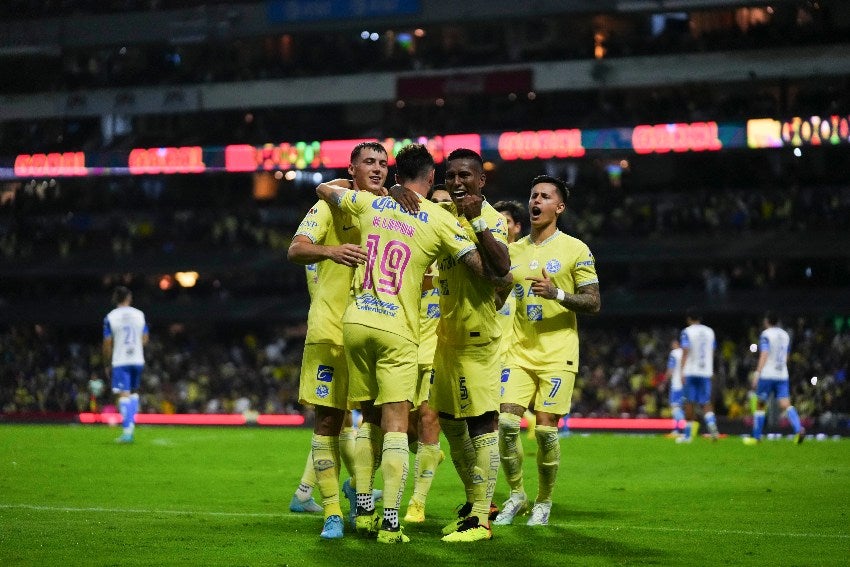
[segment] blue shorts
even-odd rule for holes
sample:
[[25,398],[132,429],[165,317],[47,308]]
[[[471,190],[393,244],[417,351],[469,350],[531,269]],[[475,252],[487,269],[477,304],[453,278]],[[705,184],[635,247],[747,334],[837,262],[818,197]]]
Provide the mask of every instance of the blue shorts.
[[694,403],[702,405],[708,404],[711,400],[711,379],[707,377],[687,376],[683,388],[683,400],[689,403]]
[[772,393],[776,399],[790,399],[789,384],[789,380],[760,379],[758,380],[756,393],[759,400],[765,403],[769,398]]
[[683,389],[678,389],[674,390],[670,390],[669,395],[669,405],[672,407],[681,406],[683,399]]
[[134,391],[139,389],[143,365],[126,365],[124,366],[116,366],[112,368],[112,375],[111,377],[113,393],[118,393],[124,391]]

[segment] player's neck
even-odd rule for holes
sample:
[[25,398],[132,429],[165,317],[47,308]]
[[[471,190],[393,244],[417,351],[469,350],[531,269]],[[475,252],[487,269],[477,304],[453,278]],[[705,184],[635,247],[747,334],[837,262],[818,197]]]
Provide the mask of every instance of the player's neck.
[[539,228],[532,226],[529,236],[530,240],[535,244],[540,244],[552,236],[557,231],[557,227],[556,223],[551,223]]

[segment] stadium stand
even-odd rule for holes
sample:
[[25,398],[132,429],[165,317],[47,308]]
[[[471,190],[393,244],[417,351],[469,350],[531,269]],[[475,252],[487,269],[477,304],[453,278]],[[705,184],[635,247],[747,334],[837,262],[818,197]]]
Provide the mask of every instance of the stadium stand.
[[[746,125],[758,118],[794,125],[794,117],[850,118],[849,10],[843,2],[683,2],[679,12],[624,11],[614,2],[540,2],[518,17],[501,1],[482,3],[476,17],[458,25],[447,1],[399,2],[419,9],[416,13],[314,16],[265,11],[282,3],[66,0],[61,2],[7,2],[0,10],[0,69],[8,79],[0,87],[0,332],[3,343],[1,411],[75,411],[88,404],[88,381],[97,367],[97,330],[111,286],[130,285],[154,329],[152,385],[144,404],[148,411],[206,411],[212,404],[231,411],[240,398],[259,411],[299,412],[291,383],[307,301],[303,272],[283,257],[295,226],[314,198],[314,172],[328,178],[343,173],[334,167],[289,169],[292,179],[270,171],[135,175],[117,166],[110,175],[16,175],[15,156],[80,151],[103,157],[106,168],[136,148],[254,146],[301,140],[378,139],[561,129],[611,133],[644,125],[713,123]],[[795,328],[800,355],[795,371],[801,412],[832,427],[847,421],[847,337],[850,332],[850,252],[844,244],[850,220],[850,135],[836,127],[836,142],[774,140],[767,148],[742,139],[733,150],[636,152],[634,147],[592,146],[581,156],[510,160],[490,155],[489,196],[523,199],[529,179],[544,171],[576,182],[564,229],[589,243],[599,263],[604,308],[598,317],[582,319],[584,368],[575,407],[583,415],[663,415],[665,400],[652,389],[664,362],[667,339],[689,304],[699,304],[728,344],[722,369],[726,389],[718,412],[734,418],[741,406],[753,326],[764,309],[781,307]],[[284,364],[265,364],[262,345],[286,341]],[[175,273],[198,272],[196,284],[183,288]],[[807,381],[816,373],[823,377],[817,388]]]

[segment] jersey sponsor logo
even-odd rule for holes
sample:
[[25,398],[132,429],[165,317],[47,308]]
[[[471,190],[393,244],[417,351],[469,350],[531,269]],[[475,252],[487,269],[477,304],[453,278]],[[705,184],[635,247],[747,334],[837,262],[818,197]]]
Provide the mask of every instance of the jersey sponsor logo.
[[447,256],[440,259],[438,263],[438,267],[439,271],[446,271],[452,268],[457,265],[457,262],[453,256]]
[[329,389],[326,385],[322,384],[316,388],[316,395],[321,399],[328,397],[329,393]]
[[508,381],[509,380],[510,372],[510,368],[503,368],[501,372],[501,377],[500,381],[504,383]]
[[316,228],[319,224],[315,221],[309,220],[303,220],[301,224],[301,228],[306,229],[312,228]]
[[317,369],[317,381],[324,382],[332,382],[333,379],[334,367],[320,364]]
[[530,321],[539,321],[543,319],[543,312],[542,305],[526,305],[527,319]]
[[431,318],[438,319],[440,316],[440,311],[439,304],[429,304],[426,310],[426,317]]
[[382,197],[372,201],[372,208],[382,213],[385,210],[397,210],[410,215],[425,223],[428,223],[429,216],[427,212],[421,210],[417,213],[412,213],[408,211],[397,202],[390,197]]
[[399,308],[398,304],[383,301],[368,293],[364,293],[355,297],[355,307],[360,310],[373,312],[394,317]]
[[562,266],[560,262],[556,259],[550,259],[546,264],[546,271],[553,274],[559,272]]
[[595,260],[592,259],[588,260],[580,261],[576,262],[576,267],[590,266],[594,266],[594,261]]
[[522,299],[525,295],[525,291],[523,285],[519,283],[517,283],[514,287],[514,293],[513,291],[514,296],[518,299]]

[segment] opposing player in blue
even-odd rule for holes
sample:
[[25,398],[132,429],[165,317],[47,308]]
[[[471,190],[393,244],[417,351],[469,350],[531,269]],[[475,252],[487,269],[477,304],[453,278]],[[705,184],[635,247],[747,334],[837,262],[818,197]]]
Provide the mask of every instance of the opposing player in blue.
[[688,309],[686,320],[688,325],[681,333],[679,341],[683,352],[681,365],[684,382],[683,398],[685,405],[685,415],[688,421],[683,435],[675,440],[680,443],[689,443],[698,432],[699,422],[695,420],[695,404],[701,405],[704,421],[713,441],[718,439],[718,430],[711,400],[714,359],[716,344],[715,334],[713,329],[701,323],[701,314],[693,307]]
[[149,330],[143,312],[131,306],[133,293],[125,286],[117,286],[113,292],[112,299],[115,308],[106,315],[103,322],[103,335],[102,352],[107,377],[111,379],[112,392],[117,396],[117,403],[122,419],[123,434],[115,441],[121,443],[130,443],[134,442],[135,418],[139,408],[139,397],[138,392],[144,365],[144,346],[149,342]]
[[668,396],[671,412],[671,416],[674,421],[674,427],[669,436],[674,438],[678,438],[682,435],[685,424],[685,416],[682,406],[683,391],[682,370],[682,359],[683,351],[677,339],[671,340],[671,350],[668,356],[665,375],[668,391]]
[[794,440],[797,444],[802,443],[805,437],[805,431],[795,407],[790,402],[789,373],[787,363],[790,347],[790,335],[779,326],[778,317],[769,311],[763,318],[764,329],[759,337],[759,358],[754,375],[754,385],[758,401],[753,424],[752,437],[744,438],[745,444],[758,444],[761,440],[766,418],[766,405],[772,394],[775,398],[791,424],[795,435]]

